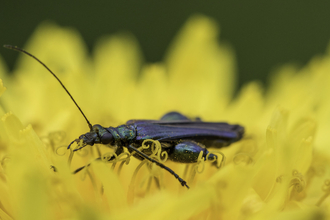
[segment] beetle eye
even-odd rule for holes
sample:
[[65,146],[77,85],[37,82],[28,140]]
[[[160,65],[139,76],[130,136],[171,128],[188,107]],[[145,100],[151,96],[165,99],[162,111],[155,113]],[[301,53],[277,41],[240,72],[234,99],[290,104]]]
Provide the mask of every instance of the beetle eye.
[[108,144],[112,142],[113,141],[113,137],[111,133],[105,133],[101,138],[101,143],[104,144]]

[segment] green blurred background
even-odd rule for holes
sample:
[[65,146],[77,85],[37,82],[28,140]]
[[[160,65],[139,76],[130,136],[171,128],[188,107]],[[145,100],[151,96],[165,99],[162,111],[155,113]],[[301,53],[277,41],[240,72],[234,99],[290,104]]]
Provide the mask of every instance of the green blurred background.
[[[24,46],[37,25],[46,20],[52,21],[62,26],[68,26],[76,28],[81,34],[91,52],[94,44],[100,37],[122,31],[128,31],[134,35],[139,42],[146,61],[151,62],[161,61],[168,46],[177,32],[191,15],[198,13],[206,15],[217,21],[221,29],[220,40],[230,44],[235,51],[237,60],[240,86],[245,82],[257,79],[267,85],[267,75],[276,68],[286,63],[295,63],[301,67],[314,56],[325,53],[330,37],[330,1],[282,0],[271,1],[259,0],[238,0],[224,1],[206,0],[202,1],[192,0],[187,1],[181,0],[173,0],[159,1],[153,0],[89,1],[85,0],[75,1],[44,1],[40,0],[24,1],[8,1],[2,0],[0,7],[0,43]],[[9,69],[12,69],[18,54],[3,48],[0,53],[8,64]]]

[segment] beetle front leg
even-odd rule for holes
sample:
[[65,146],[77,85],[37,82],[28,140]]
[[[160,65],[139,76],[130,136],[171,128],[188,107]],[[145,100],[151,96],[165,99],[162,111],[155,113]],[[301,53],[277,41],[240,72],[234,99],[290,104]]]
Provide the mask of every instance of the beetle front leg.
[[[73,174],[75,174],[79,172],[85,168],[90,166],[92,164],[90,163],[88,164],[86,164],[86,165],[76,169],[77,170],[73,171]],[[123,147],[117,146],[116,151],[115,149],[115,153],[117,156],[123,153],[124,149],[123,151]],[[107,159],[107,162],[111,162],[110,161],[115,159],[117,157],[113,156],[112,157]],[[98,158],[96,158],[95,161],[99,161],[103,159],[100,157]]]
[[196,142],[189,140],[185,141],[183,141],[179,143],[173,147],[169,149],[168,154],[168,158],[173,161],[177,162],[186,163],[196,163],[198,159],[200,152],[204,152],[203,153],[204,160],[206,160],[206,156],[209,155],[208,158],[209,160],[213,160],[217,159],[217,156],[213,154],[209,154],[210,153],[209,152],[204,146]]

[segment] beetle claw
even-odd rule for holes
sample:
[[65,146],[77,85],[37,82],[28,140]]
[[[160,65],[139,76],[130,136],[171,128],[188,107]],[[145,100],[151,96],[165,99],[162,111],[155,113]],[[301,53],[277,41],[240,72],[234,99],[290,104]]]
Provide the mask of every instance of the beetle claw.
[[70,149],[71,145],[77,140],[72,141],[68,146],[67,149]]

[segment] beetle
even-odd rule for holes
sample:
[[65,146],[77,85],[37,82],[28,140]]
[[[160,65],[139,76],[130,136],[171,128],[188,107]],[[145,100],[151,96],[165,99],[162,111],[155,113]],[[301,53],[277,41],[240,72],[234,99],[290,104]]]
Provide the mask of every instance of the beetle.
[[[143,141],[150,139],[160,142],[162,151],[166,151],[168,155],[168,159],[175,162],[188,163],[193,163],[197,162],[198,156],[202,152],[204,159],[217,159],[216,155],[209,153],[205,146],[211,146],[217,148],[225,147],[241,139],[244,134],[244,127],[236,124],[232,125],[224,122],[203,122],[200,118],[190,119],[186,116],[178,112],[170,112],[166,114],[159,120],[131,120],[124,124],[117,127],[105,127],[98,124],[92,125],[67,89],[59,79],[44,63],[28,52],[15,46],[7,45],[3,47],[22,52],[33,58],[46,68],[58,81],[70,97],[85,119],[89,127],[90,131],[80,136],[69,144],[68,150],[74,142],[81,144],[75,151],[79,150],[88,145],[92,146],[96,144],[111,145],[116,147],[115,154],[119,155],[124,152],[125,147],[130,153],[135,152],[134,157],[141,160],[146,159],[166,170],[172,174],[179,181],[181,185],[189,188],[185,180],[168,167],[158,161],[151,158],[151,151],[147,149],[142,150],[138,150]],[[74,173],[78,172],[86,166],[76,169]]]

